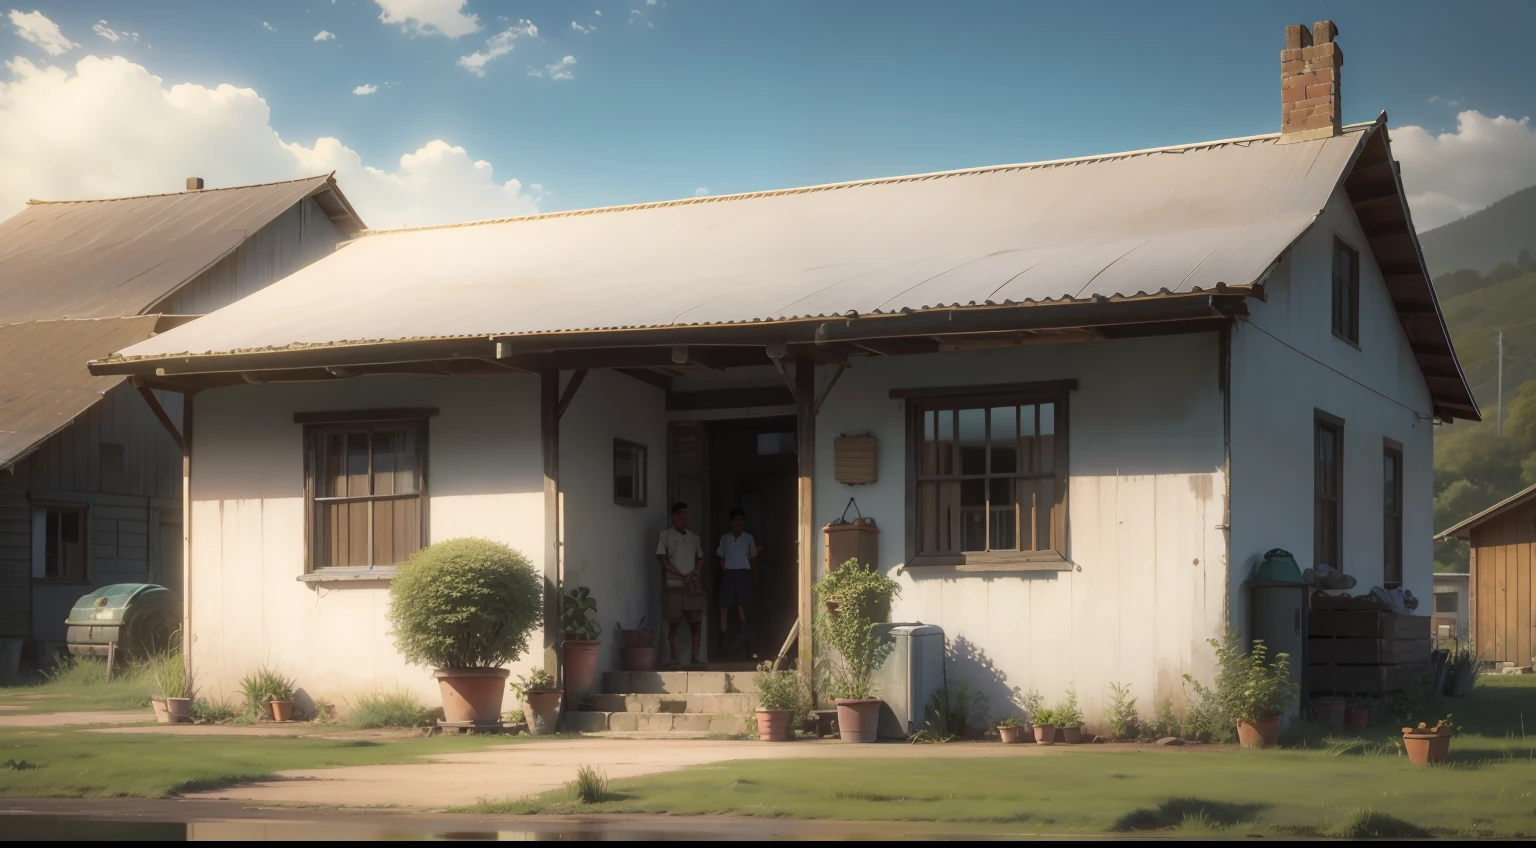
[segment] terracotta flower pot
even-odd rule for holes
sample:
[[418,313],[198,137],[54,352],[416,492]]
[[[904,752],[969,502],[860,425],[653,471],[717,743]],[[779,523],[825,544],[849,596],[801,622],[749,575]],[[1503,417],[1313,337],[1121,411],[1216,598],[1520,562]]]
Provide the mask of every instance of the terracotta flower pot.
[[276,722],[287,722],[292,720],[294,702],[291,700],[274,700],[269,702],[272,720]]
[[525,717],[530,735],[547,735],[555,733],[557,728],[563,692],[557,689],[535,690],[526,693]]
[[1319,721],[1324,725],[1331,728],[1339,728],[1344,726],[1345,721],[1346,701],[1342,698],[1330,698],[1317,698],[1312,702],[1318,714]]
[[1254,749],[1272,747],[1277,744],[1280,725],[1280,715],[1257,718],[1252,721],[1239,720],[1237,728],[1240,746],[1246,749]]
[[1403,738],[1405,747],[1411,763],[1418,766],[1442,763],[1447,758],[1451,743],[1452,734],[1432,733],[1404,733]]
[[620,630],[624,649],[652,647],[654,635],[651,630]]
[[1063,738],[1063,742],[1067,744],[1081,744],[1088,740],[1080,726],[1068,727],[1060,728]]
[[1037,725],[1033,726],[1034,737],[1037,744],[1044,745],[1054,745],[1056,741],[1057,727],[1050,725]]
[[626,668],[631,671],[652,671],[656,668],[657,648],[650,646],[626,646],[623,650],[623,654]]
[[171,723],[187,723],[191,721],[192,698],[165,698],[165,705]]
[[836,700],[840,739],[845,742],[862,743],[871,743],[876,742],[880,707],[883,702],[879,699],[840,699]]
[[1370,712],[1370,707],[1347,707],[1345,713],[1344,726],[1348,731],[1357,732],[1366,728],[1369,722]]
[[444,712],[444,722],[451,724],[473,723],[480,724],[499,724],[501,720],[501,707],[509,671],[501,668],[470,668],[466,669],[436,669],[433,674],[439,683]]
[[596,670],[600,640],[582,640],[568,639],[563,642],[565,704],[578,705],[584,697],[592,692],[596,681]]
[[170,723],[171,719],[164,698],[156,697],[151,697],[151,703],[157,722],[163,724]]
[[1023,728],[1018,726],[1000,726],[998,729],[1000,741],[1005,744],[1016,744],[1022,742],[1024,737]]
[[756,719],[758,727],[760,741],[775,742],[788,741],[793,710],[777,709],[771,710],[759,708],[756,712]]

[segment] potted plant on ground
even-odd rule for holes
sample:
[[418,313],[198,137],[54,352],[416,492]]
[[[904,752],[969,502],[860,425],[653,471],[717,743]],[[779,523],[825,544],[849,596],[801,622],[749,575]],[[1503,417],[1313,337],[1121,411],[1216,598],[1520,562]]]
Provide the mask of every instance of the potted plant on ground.
[[468,538],[445,541],[422,549],[401,565],[391,585],[388,615],[397,649],[408,662],[433,666],[442,696],[445,723],[464,725],[500,725],[507,670],[500,666],[517,660],[527,650],[529,635],[542,620],[542,577],[522,554],[500,543]]
[[1319,722],[1328,728],[1342,728],[1345,723],[1346,699],[1338,696],[1325,696],[1312,699],[1313,706],[1317,713]]
[[1481,670],[1481,657],[1474,651],[1462,647],[1447,658],[1447,673],[1446,694],[1455,697],[1469,697]]
[[562,647],[566,704],[580,704],[583,698],[592,693],[595,680],[601,629],[596,616],[597,604],[587,587],[579,587],[562,594],[560,601],[560,621],[563,638]]
[[157,694],[163,702],[169,723],[186,723],[191,721],[192,705],[195,694],[191,679],[186,673],[183,657],[176,655],[157,665],[154,672],[154,680]]
[[1043,707],[1039,707],[1032,712],[1031,717],[1035,742],[1041,745],[1052,745],[1056,743],[1057,729],[1057,720],[1053,710]]
[[510,685],[515,697],[525,705],[524,716],[530,735],[548,735],[556,732],[564,693],[556,685],[554,678],[541,668],[536,668]]
[[817,641],[835,649],[836,661],[829,657],[825,665],[828,694],[836,700],[840,738],[848,742],[874,742],[877,736],[881,702],[872,679],[894,648],[894,642],[876,633],[876,622],[864,614],[867,610],[887,608],[900,589],[893,580],[850,559],[816,583],[816,592],[825,605],[829,600],[837,604],[835,611],[818,616],[823,637]]
[[1402,727],[1404,745],[1411,763],[1418,766],[1442,763],[1448,755],[1452,739],[1457,729],[1451,720],[1452,716],[1448,715],[1431,726],[1424,722],[1418,723],[1416,727]]
[[286,677],[268,667],[264,666],[241,680],[241,688],[245,699],[247,715],[254,719],[265,719],[282,722],[291,721],[296,684],[294,680]]
[[[1023,711],[1025,720],[1025,730],[1020,741],[1028,742],[1034,740],[1035,736],[1033,726],[1040,723],[1038,716],[1047,712],[1044,706],[1044,700],[1038,691],[1032,689],[1025,693],[1021,691],[1019,687],[1013,687],[1011,691],[1011,700]],[[1054,742],[1054,727],[1051,734],[1051,741]]]
[[758,705],[755,713],[760,741],[787,741],[797,716],[809,714],[809,693],[801,674],[791,670],[775,670],[772,661],[764,661],[757,668],[756,682]]
[[1357,698],[1353,698],[1348,701],[1345,711],[1344,724],[1345,729],[1353,733],[1358,733],[1366,728],[1369,722],[1371,707],[1368,701]]
[[1067,744],[1081,744],[1085,739],[1082,729],[1083,715],[1079,706],[1074,684],[1068,686],[1064,699],[1057,704],[1056,708],[1052,711],[1056,725],[1061,732],[1063,742]]
[[1023,741],[1025,729],[1023,720],[1010,716],[998,720],[996,725],[1001,742],[1007,744],[1015,744]]
[[1141,724],[1136,707],[1136,698],[1131,696],[1131,689],[1129,684],[1110,683],[1111,697],[1107,717],[1111,736],[1117,740],[1137,739],[1141,732]]
[[1216,649],[1218,669],[1212,688],[1207,688],[1186,673],[1185,679],[1205,704],[1209,705],[1230,728],[1235,721],[1240,745],[1244,748],[1271,747],[1277,743],[1281,717],[1295,701],[1300,688],[1290,677],[1288,654],[1278,653],[1271,663],[1263,640],[1255,639],[1251,650],[1243,651],[1239,632],[1231,631],[1224,642],[1213,639],[1207,641]]
[[621,624],[616,625],[620,631],[625,669],[632,671],[654,671],[656,660],[656,650],[653,631],[646,628],[647,617],[642,616],[636,629],[624,629]]

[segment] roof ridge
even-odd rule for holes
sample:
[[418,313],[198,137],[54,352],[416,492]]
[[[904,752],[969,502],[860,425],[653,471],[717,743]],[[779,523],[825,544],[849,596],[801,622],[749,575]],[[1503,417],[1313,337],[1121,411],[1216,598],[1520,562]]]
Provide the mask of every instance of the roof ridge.
[[[1163,153],[1171,153],[1280,139],[1281,133],[1273,133],[1142,149],[1105,154],[1021,163],[983,166],[915,174],[892,176],[724,195],[696,197],[599,207],[445,224],[387,229],[365,229],[354,241],[376,236],[530,221],[711,203],[715,203],[880,185],[998,172],[1027,170],[1091,163]],[[1342,132],[1358,132],[1378,125],[1382,119],[1343,126]]]
[[[71,200],[51,200],[29,199],[26,205],[55,205],[79,203],[101,203],[128,200],[147,199],[184,195],[194,193],[190,191],[181,191],[129,196],[101,198],[87,198]],[[197,194],[205,194],[217,192],[266,187],[318,180],[330,180],[335,172],[330,173],[262,183],[195,190]]]

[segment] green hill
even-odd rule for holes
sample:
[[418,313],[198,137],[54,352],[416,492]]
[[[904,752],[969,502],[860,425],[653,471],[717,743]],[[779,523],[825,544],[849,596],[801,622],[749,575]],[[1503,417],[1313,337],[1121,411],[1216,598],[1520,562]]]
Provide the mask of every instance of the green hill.
[[1536,252],[1536,185],[1516,192],[1471,215],[1420,234],[1420,240],[1431,277],[1437,277],[1461,269],[1470,269],[1485,273],[1493,270],[1499,263],[1513,259],[1524,250]]

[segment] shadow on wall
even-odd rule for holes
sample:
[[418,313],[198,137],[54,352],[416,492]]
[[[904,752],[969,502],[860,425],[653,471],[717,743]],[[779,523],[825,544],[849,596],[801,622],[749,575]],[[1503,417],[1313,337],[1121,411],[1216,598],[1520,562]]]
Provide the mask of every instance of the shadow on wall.
[[988,725],[997,718],[1008,715],[1021,716],[1022,713],[1014,703],[1013,692],[1006,675],[980,647],[961,635],[948,643],[946,679],[953,698],[963,685],[970,694],[970,718],[973,723]]

